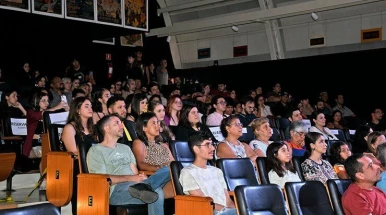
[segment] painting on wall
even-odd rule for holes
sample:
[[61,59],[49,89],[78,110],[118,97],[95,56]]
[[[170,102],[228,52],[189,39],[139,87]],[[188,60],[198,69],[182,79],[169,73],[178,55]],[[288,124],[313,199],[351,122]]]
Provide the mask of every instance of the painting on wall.
[[63,0],[32,0],[32,13],[49,16],[63,18],[64,16],[63,11],[64,13],[64,7]]
[[142,35],[143,34],[131,34],[133,35],[121,36],[120,39],[121,46],[137,47],[141,47],[143,46]]
[[0,0],[0,8],[6,9],[19,11],[26,12],[30,12],[30,1],[28,0]]
[[70,19],[89,22],[94,22],[95,20],[95,7],[94,0],[66,0],[66,5],[65,18]]
[[137,30],[148,31],[148,0],[124,0],[124,27]]
[[102,24],[106,24],[110,25],[121,26],[123,25],[122,20],[122,8],[121,1],[119,0],[97,0],[97,21]]

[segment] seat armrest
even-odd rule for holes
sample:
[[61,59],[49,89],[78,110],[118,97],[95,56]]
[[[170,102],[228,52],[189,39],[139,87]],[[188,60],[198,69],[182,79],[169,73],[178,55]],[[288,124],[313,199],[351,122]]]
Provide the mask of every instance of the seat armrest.
[[228,191],[229,196],[234,197],[235,195],[234,191]]
[[213,215],[214,211],[214,203],[212,198],[208,197],[191,196],[187,195],[178,195],[174,197],[175,201],[175,215],[194,215],[198,214],[203,215]]

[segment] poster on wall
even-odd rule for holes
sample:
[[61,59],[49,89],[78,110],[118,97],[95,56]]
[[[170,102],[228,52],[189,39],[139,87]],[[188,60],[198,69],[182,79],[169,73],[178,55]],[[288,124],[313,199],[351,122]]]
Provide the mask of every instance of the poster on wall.
[[142,34],[131,34],[133,35],[121,36],[120,39],[121,46],[138,47],[143,47]]
[[121,1],[119,0],[97,0],[97,21],[101,23],[102,24],[106,24],[110,25],[121,26],[123,25],[122,20],[122,8]]
[[206,48],[202,49],[198,49],[198,59],[203,59],[212,57],[211,56],[211,52],[210,48]]
[[0,8],[6,9],[19,11],[26,12],[30,12],[30,4],[29,0],[0,0]]
[[94,40],[91,42],[96,43],[111,45],[115,45],[115,38],[108,38],[104,39]]
[[148,0],[124,0],[125,5],[124,6],[124,27],[137,30],[148,31]]
[[70,19],[89,22],[94,22],[95,20],[95,12],[94,8],[95,8],[94,0],[66,0],[66,3],[65,18]]
[[32,4],[32,12],[37,14],[50,16],[55,17],[63,18],[64,7],[63,0],[31,0]]

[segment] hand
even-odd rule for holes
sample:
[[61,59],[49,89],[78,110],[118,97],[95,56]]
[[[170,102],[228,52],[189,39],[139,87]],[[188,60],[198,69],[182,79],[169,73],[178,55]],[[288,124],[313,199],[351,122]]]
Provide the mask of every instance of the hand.
[[132,176],[132,180],[131,181],[139,183],[148,178],[144,173],[139,173],[141,174],[135,175]]
[[22,105],[18,102],[17,102],[11,106],[15,107],[13,108],[20,108],[21,106]]

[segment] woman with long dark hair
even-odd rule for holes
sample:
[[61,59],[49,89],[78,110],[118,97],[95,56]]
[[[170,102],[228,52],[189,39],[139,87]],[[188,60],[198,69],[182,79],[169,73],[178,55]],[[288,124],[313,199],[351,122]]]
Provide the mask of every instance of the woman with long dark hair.
[[[62,134],[61,138],[64,145],[65,150],[73,153],[76,155],[78,154],[77,145],[82,144],[90,144],[98,142],[97,137],[95,130],[93,126],[93,118],[92,120],[93,112],[91,102],[88,98],[84,97],[78,97],[72,101],[68,118],[67,123],[64,128]],[[72,211],[73,215],[76,215],[77,203],[77,176],[79,173],[79,166],[77,160],[74,164],[73,185],[73,193],[71,201],[72,207]]]
[[335,160],[336,162],[334,165],[334,170],[337,175],[338,175],[339,179],[350,179],[350,178],[345,169],[344,164],[344,163],[349,156],[351,156],[351,150],[349,144],[345,142],[341,141],[338,141],[333,144],[332,145],[330,149],[331,154]]
[[306,151],[304,156],[308,157],[301,165],[303,174],[306,181],[320,181],[325,184],[328,179],[338,179],[338,177],[334,171],[332,165],[327,161],[322,159],[322,155],[326,153],[327,149],[327,145],[323,134],[318,132],[309,132],[305,138]]
[[[150,171],[154,172],[153,177],[158,177],[163,180],[165,185],[170,181],[169,170],[168,166],[174,159],[168,145],[164,143],[157,141],[158,137],[160,134],[160,122],[157,118],[155,114],[151,112],[147,112],[140,115],[136,122],[136,131],[138,139],[134,140],[133,145],[133,152],[135,156],[137,163],[138,169],[145,171]],[[169,187],[168,197],[173,197],[169,195],[171,195],[172,187],[170,182]]]
[[94,112],[93,115],[93,121],[95,125],[103,116],[110,114],[108,112],[107,105],[106,105],[108,100],[111,96],[110,91],[104,88],[102,88],[94,93],[93,100],[94,104],[92,107]]
[[268,175],[271,184],[278,184],[283,189],[286,182],[299,182],[301,181],[293,166],[291,162],[291,154],[286,143],[280,142],[272,142],[268,147],[266,152],[267,158],[267,163],[268,169],[267,167]]

